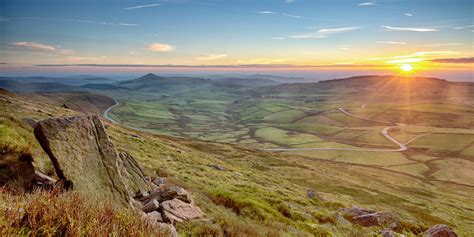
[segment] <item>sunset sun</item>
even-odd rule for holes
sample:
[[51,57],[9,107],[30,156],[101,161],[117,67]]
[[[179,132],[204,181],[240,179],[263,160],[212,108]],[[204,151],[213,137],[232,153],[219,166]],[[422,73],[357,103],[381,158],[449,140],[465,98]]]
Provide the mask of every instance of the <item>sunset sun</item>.
[[413,66],[412,66],[409,64],[404,64],[400,66],[400,68],[402,71],[407,73],[412,71],[413,70]]

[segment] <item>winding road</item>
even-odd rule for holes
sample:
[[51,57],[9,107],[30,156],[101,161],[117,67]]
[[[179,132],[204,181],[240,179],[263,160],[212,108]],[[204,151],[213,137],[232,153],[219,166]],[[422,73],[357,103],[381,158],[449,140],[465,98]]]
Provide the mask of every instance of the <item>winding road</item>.
[[[260,149],[266,151],[276,151],[274,152],[283,151],[300,151],[323,150],[330,150],[353,151],[379,152],[400,152],[408,150],[407,145],[412,142],[416,139],[426,134],[421,135],[416,137],[412,139],[408,142],[404,144],[400,142],[393,137],[389,134],[390,130],[401,127],[406,125],[399,123],[394,123],[386,121],[377,120],[365,118],[352,114],[343,108],[338,108],[338,110],[346,115],[354,118],[363,120],[368,121],[388,124],[392,125],[381,130],[381,134],[387,139],[399,147],[398,149],[371,148],[333,148],[329,147],[315,148],[274,148]],[[118,121],[114,120],[109,116],[109,112],[114,108],[120,105],[117,100],[113,99],[115,104],[109,107],[104,111],[103,116],[106,119],[115,124],[120,124]],[[122,125],[127,127],[133,129],[141,131],[147,131],[144,129],[138,128],[126,125],[121,124]],[[365,108],[365,104],[360,107]]]
[[[300,151],[323,150],[332,150],[353,151],[379,152],[399,152],[406,151],[409,147],[405,146],[421,136],[417,136],[408,142],[404,144],[400,142],[393,137],[389,134],[390,130],[401,127],[407,125],[400,123],[394,123],[386,121],[377,120],[360,117],[352,114],[343,108],[338,108],[338,110],[348,116],[359,119],[367,121],[382,123],[393,125],[396,126],[390,126],[385,128],[381,130],[381,134],[388,140],[395,144],[399,147],[398,149],[368,148],[332,148],[328,147],[318,148],[273,148],[261,149],[264,151]],[[365,107],[365,103],[364,105],[360,107]]]

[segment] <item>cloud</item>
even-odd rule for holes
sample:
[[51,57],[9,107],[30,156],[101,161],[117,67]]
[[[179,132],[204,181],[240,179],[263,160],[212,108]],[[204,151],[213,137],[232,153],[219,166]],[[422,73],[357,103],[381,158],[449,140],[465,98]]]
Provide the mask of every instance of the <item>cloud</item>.
[[360,29],[360,27],[346,27],[342,28],[338,28],[322,29],[318,30],[318,33],[327,34],[333,34],[338,33]]
[[162,5],[160,4],[150,4],[146,5],[141,5],[130,7],[125,8],[122,10],[132,10],[144,8],[155,7]]
[[0,16],[0,22],[4,22],[9,21],[8,18]]
[[260,11],[257,13],[262,14],[272,14],[273,15],[278,14],[278,13],[271,11]]
[[410,13],[406,13],[403,15],[411,17],[412,16],[414,15]]
[[59,54],[63,54],[67,55],[71,54],[75,54],[75,51],[70,49],[65,49],[59,48],[52,46],[34,42],[15,42],[10,44],[20,48],[28,50],[41,51],[58,53]]
[[389,44],[402,45],[406,44],[406,42],[390,41],[376,41],[376,43],[383,44]]
[[358,29],[360,29],[360,27],[345,27],[341,28],[331,28],[321,29],[315,32],[306,33],[302,34],[293,35],[289,36],[290,38],[297,39],[318,39],[327,38],[329,35],[334,34],[341,33]]
[[285,0],[285,3],[292,3],[296,2],[296,0]]
[[282,37],[273,37],[270,39],[277,40],[283,40],[286,38]]
[[55,47],[43,44],[32,42],[15,42],[11,44],[17,46],[24,48],[26,48],[34,50],[53,51],[55,51]]
[[309,34],[292,35],[288,37],[295,39],[318,39],[327,38],[327,35],[321,35],[309,33]]
[[147,47],[150,51],[157,52],[167,52],[174,51],[175,49],[175,47],[171,45],[167,44],[159,43],[151,43],[153,44],[149,44]]
[[91,24],[102,25],[111,25],[128,26],[139,26],[138,24],[126,23],[115,23],[99,21],[82,20],[80,19],[72,19],[74,20],[69,20],[71,21],[79,23]]
[[431,62],[442,63],[461,63],[463,64],[474,63],[474,57],[471,57],[467,58],[450,58],[436,59],[430,60]]
[[308,18],[303,16],[288,14],[284,13],[281,15],[288,17],[299,19],[310,19]]
[[118,23],[118,25],[125,26],[140,26],[138,24],[126,23]]
[[434,47],[449,46],[455,46],[464,45],[461,43],[436,43],[434,44],[428,44],[423,46],[428,47]]
[[432,32],[439,31],[439,30],[431,28],[421,28],[403,27],[399,27],[385,26],[381,26],[381,27],[389,30],[402,31],[406,31],[423,32]]
[[195,58],[198,60],[206,61],[210,61],[219,59],[227,57],[227,55],[225,54],[208,54],[210,55],[205,55]]
[[459,30],[469,28],[473,28],[474,26],[474,25],[463,25],[465,26],[461,26],[453,27],[453,29]]
[[375,2],[365,2],[363,3],[359,3],[358,6],[372,6],[376,5]]

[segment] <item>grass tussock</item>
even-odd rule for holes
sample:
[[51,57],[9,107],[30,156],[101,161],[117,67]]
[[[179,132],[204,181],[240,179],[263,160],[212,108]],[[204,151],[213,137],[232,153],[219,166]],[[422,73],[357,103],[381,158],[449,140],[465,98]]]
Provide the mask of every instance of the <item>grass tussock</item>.
[[127,209],[116,207],[113,204],[103,203],[75,192],[61,192],[59,188],[49,191],[39,190],[29,194],[18,196],[13,195],[0,188],[0,236],[160,236],[162,235],[142,221],[139,214]]

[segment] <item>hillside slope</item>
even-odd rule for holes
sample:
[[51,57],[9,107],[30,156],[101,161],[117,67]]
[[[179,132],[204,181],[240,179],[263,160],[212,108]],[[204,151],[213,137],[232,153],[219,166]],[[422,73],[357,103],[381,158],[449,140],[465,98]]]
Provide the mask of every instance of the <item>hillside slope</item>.
[[[355,206],[393,213],[400,217],[397,226],[392,228],[401,234],[420,233],[435,224],[446,224],[453,228],[460,236],[469,236],[474,218],[474,211],[471,206],[474,201],[474,189],[462,186],[439,183],[435,186],[415,177],[373,167],[312,159],[298,156],[268,153],[228,144],[207,142],[155,135],[137,131],[108,122],[107,132],[120,151],[127,151],[136,158],[149,174],[157,174],[183,186],[194,194],[197,203],[208,215],[211,221],[207,222],[197,222],[177,227],[180,233],[228,235],[275,236],[286,234],[292,236],[372,236],[386,226],[363,227],[356,224],[351,224],[341,218],[341,208]],[[53,106],[5,93],[0,93],[1,125],[15,129],[24,118],[42,119],[51,116],[60,116],[78,113],[67,109]],[[43,158],[37,155],[34,163],[41,163]],[[4,123],[12,119],[18,124]]]

